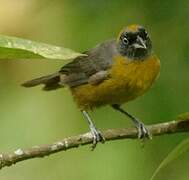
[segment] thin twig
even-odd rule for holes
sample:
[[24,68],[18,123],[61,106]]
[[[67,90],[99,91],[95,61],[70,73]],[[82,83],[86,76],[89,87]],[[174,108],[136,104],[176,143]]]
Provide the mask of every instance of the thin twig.
[[[34,158],[47,156],[57,152],[63,151],[83,145],[91,144],[93,140],[90,132],[87,133],[83,134],[66,138],[60,141],[56,142],[52,144],[43,145],[39,146],[35,146],[31,148],[25,149],[18,149],[15,151],[11,153],[1,153],[0,156],[0,169],[6,166],[10,166],[18,162],[24,161],[25,160]],[[147,126],[152,136],[158,136],[167,134],[171,134],[178,133],[189,132],[189,119],[184,119],[186,120],[178,120],[162,123]],[[133,139],[137,138],[137,132],[136,128],[124,128],[120,129],[110,129],[103,131],[102,132],[106,140],[106,141],[110,141],[120,139]]]

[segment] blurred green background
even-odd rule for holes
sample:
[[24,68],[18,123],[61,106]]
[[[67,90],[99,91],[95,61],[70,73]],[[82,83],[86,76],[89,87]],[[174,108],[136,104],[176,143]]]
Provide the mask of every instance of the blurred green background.
[[[154,50],[161,60],[161,76],[151,90],[144,96],[126,105],[127,110],[142,120],[147,124],[167,121],[173,119],[180,113],[189,111],[189,80],[188,76],[189,64],[189,17],[189,0],[147,1],[119,0],[115,1],[101,0],[53,0],[0,0],[0,33],[67,47],[79,52],[84,51],[109,38],[116,37],[121,28],[132,23],[142,24],[147,28],[151,35]],[[67,89],[63,89],[52,92],[42,92],[40,88],[26,89],[20,87],[21,82],[56,71],[66,62],[47,60],[0,60],[0,151],[9,152],[21,147],[30,147],[36,145],[54,142],[68,136],[74,135],[88,131],[87,123],[83,119]],[[46,158],[29,160],[8,168],[1,169],[0,180],[38,180],[67,179],[72,180],[79,179],[86,180],[106,179],[111,180],[119,179],[136,180],[148,180],[161,161],[180,141],[188,136],[187,134],[175,134],[177,135],[161,136],[149,141],[142,147],[140,141],[127,140],[108,142],[104,145],[99,144],[95,151],[91,152],[89,146],[82,147],[64,152],[58,153]],[[122,115],[114,111],[109,106],[93,111],[92,116],[98,127],[102,129],[132,126],[131,122]],[[161,171],[155,179],[188,180],[189,153],[186,154]]]

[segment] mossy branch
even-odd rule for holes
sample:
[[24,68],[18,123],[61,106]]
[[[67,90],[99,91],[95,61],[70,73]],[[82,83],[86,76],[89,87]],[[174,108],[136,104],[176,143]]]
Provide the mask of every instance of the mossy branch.
[[[86,133],[75,136],[69,137],[57,142],[51,144],[36,146],[26,149],[18,149],[11,153],[1,153],[0,156],[0,169],[7,166],[10,166],[18,162],[24,161],[25,160],[34,158],[47,156],[61,151],[65,151],[69,149],[78,147],[82,145],[92,144],[93,139],[90,132]],[[189,118],[185,118],[187,119],[177,120],[171,121],[147,126],[152,136],[158,136],[167,134],[171,134],[189,132]],[[136,128],[123,128],[121,129],[110,129],[102,131],[102,133],[107,141],[117,140],[122,139],[133,139],[137,138],[137,132]]]

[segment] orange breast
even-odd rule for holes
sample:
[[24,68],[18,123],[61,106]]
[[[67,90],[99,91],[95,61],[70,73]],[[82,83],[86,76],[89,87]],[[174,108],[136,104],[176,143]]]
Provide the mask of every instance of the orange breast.
[[117,56],[114,60],[114,63],[109,71],[109,78],[101,83],[97,85],[86,84],[71,89],[73,95],[80,109],[85,109],[85,110],[94,108],[100,106],[110,104],[121,104],[129,101],[134,99],[143,94],[149,89],[157,77],[159,73],[160,65],[159,59],[155,56],[151,56],[144,60],[134,60],[132,61],[122,57]]

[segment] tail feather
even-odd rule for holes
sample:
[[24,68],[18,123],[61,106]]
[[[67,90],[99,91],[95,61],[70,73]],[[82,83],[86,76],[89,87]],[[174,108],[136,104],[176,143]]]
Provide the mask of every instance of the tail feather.
[[22,86],[27,87],[33,87],[39,85],[44,84],[43,90],[49,91],[50,90],[55,90],[55,89],[63,87],[64,86],[60,85],[60,75],[59,73],[56,73],[48,75],[42,77],[27,81],[22,84]]

